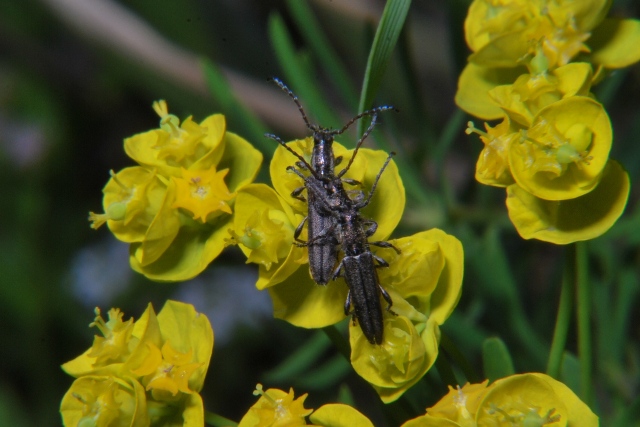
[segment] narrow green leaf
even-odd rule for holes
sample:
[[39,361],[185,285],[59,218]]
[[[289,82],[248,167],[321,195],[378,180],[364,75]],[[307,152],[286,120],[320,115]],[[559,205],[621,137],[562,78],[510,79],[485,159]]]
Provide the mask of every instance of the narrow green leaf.
[[340,120],[333,110],[325,101],[322,93],[318,90],[317,85],[312,78],[315,74],[309,60],[308,56],[297,52],[283,20],[279,14],[272,13],[269,20],[269,36],[281,68],[286,78],[285,82],[296,94],[302,101],[308,114],[312,115],[323,127],[341,127]]
[[498,379],[513,375],[515,372],[512,359],[507,347],[503,341],[500,338],[494,337],[484,341],[483,346],[483,368],[486,379],[487,378],[492,382]]
[[565,352],[563,356],[562,362],[562,366],[560,376],[560,381],[566,385],[578,396],[580,389],[581,376],[580,369],[580,362],[574,354],[569,352]]
[[562,281],[560,299],[552,343],[547,364],[547,374],[552,377],[557,379],[559,376],[562,358],[565,348],[573,303],[572,282],[575,267],[571,255],[574,249],[572,245],[565,253],[565,269]]
[[235,422],[219,415],[211,412],[205,411],[204,417],[205,419],[205,424],[207,424],[216,427],[235,427],[239,424]]
[[264,138],[267,129],[262,122],[239,101],[231,89],[226,79],[213,62],[205,58],[201,62],[207,85],[215,100],[220,103],[225,115],[229,117],[231,121],[235,121],[244,126],[244,130],[238,130],[238,134],[249,139],[252,144],[256,146],[264,153],[269,153],[273,152],[273,145]]
[[577,327],[578,331],[578,352],[580,360],[581,376],[581,388],[579,396],[588,405],[592,405],[594,396],[594,391],[592,382],[593,374],[592,317],[592,296],[591,283],[589,279],[588,256],[585,242],[575,242],[575,278]]
[[287,0],[288,9],[298,29],[306,42],[311,48],[319,60],[318,62],[325,71],[327,75],[338,89],[339,93],[350,108],[355,111],[358,105],[357,92],[353,89],[353,85],[344,65],[322,30],[307,1],[293,0]]
[[336,401],[339,403],[345,404],[351,406],[355,406],[355,401],[353,393],[347,384],[342,384],[339,389],[338,394]]
[[298,377],[295,382],[297,387],[308,390],[318,390],[327,389],[342,381],[352,370],[350,363],[345,360],[341,355],[336,355],[329,360],[321,365],[316,369],[307,372],[302,376]]
[[608,331],[611,335],[607,341],[612,347],[611,353],[616,361],[622,362],[625,348],[625,337],[628,336],[630,328],[634,325],[632,317],[640,290],[640,282],[638,279],[638,273],[635,267],[622,269],[617,282],[618,290],[613,309],[612,329]]
[[267,383],[286,383],[291,382],[297,377],[316,365],[318,359],[322,356],[324,351],[330,346],[330,341],[324,333],[316,332],[311,338],[296,349],[296,351],[284,360],[276,367],[264,375],[263,381]]
[[[411,0],[388,0],[384,10],[374,38],[373,44],[368,58],[359,105],[359,111],[363,111],[371,107],[376,93],[379,87],[404,24],[407,13],[411,4]],[[358,135],[363,135],[365,123],[360,122],[358,125]]]
[[504,249],[499,239],[499,233],[495,227],[491,227],[487,232],[481,244],[481,248],[470,261],[478,279],[482,282],[482,287],[494,302],[499,304],[500,309],[505,310],[506,319],[514,338],[518,340],[520,344],[531,356],[536,364],[544,364],[547,356],[547,347],[529,321],[518,291],[518,287]]

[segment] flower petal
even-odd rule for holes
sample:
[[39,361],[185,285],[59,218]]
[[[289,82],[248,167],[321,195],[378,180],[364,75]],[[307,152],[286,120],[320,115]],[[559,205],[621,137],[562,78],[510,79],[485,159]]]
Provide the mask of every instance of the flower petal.
[[326,404],[314,411],[309,417],[311,422],[315,425],[326,427],[374,427],[373,423],[365,416],[354,408],[350,406],[342,404]]
[[640,20],[634,19],[624,19],[606,18],[594,31],[589,43],[592,49],[591,61],[607,68],[614,69],[626,67],[632,65],[640,60]]
[[493,68],[485,67],[472,63],[468,63],[460,75],[458,82],[458,87],[455,97],[455,102],[457,106],[466,112],[474,116],[487,120],[495,120],[504,116],[502,109],[493,101],[489,95],[489,91],[497,86],[513,83],[519,75],[525,73],[526,69],[522,67],[514,68]]
[[297,326],[308,328],[320,328],[334,324],[345,318],[344,309],[343,309],[347,294],[347,287],[342,277],[326,286],[317,285],[312,280],[307,268],[300,268],[280,284],[268,288],[273,303],[274,317],[282,319]]
[[630,183],[628,174],[617,161],[610,160],[597,187],[588,194],[574,199],[561,201],[549,201],[537,198],[515,184],[507,188],[507,205],[509,216],[521,237],[525,239],[536,239],[557,244],[566,244],[595,238],[603,234],[615,223],[622,213],[626,205],[630,189]]

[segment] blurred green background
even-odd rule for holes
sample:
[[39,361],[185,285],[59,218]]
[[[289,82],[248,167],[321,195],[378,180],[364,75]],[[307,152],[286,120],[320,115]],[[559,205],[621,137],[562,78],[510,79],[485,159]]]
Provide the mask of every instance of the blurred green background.
[[[158,118],[151,108],[152,101],[166,98],[171,112],[183,118],[191,114],[198,121],[217,111],[227,115],[228,129],[247,138],[266,154],[260,181],[268,181],[267,166],[275,143],[260,136],[264,131],[275,132],[287,140],[308,134],[293,102],[267,79],[280,76],[297,92],[311,117],[325,126],[338,127],[356,113],[368,52],[385,3],[380,0],[186,0],[161,2],[148,0],[0,0],[0,273],[0,370],[0,426],[59,426],[58,404],[73,380],[58,367],[90,346],[95,332],[89,329],[94,307],[117,307],[136,319],[150,301],[158,311],[168,298],[190,302],[210,317],[215,333],[214,355],[203,394],[206,409],[238,421],[255,399],[252,393],[256,383],[308,393],[307,408],[349,397],[377,426],[398,425],[400,420],[386,418],[373,391],[354,373],[321,332],[302,330],[272,318],[269,296],[254,289],[257,272],[234,247],[225,251],[200,278],[181,284],[155,284],[129,270],[127,245],[117,241],[106,229],[90,230],[87,211],[101,211],[101,192],[110,171],[134,164],[122,151],[122,138],[157,127]],[[374,103],[395,105],[401,112],[386,115],[369,145],[395,151],[409,195],[399,236],[438,226],[463,241],[467,261],[462,301],[442,331],[481,373],[482,340],[497,335],[507,343],[517,371],[544,371],[555,320],[564,247],[520,239],[507,218],[502,189],[484,187],[474,181],[475,162],[482,143],[463,134],[467,118],[453,103],[457,78],[469,54],[462,35],[468,0],[414,1],[390,64],[381,81]],[[596,407],[604,425],[640,425],[640,362],[639,321],[640,219],[638,182],[640,177],[640,66],[615,72],[594,90],[612,118],[615,135],[612,157],[619,160],[631,174],[632,192],[625,214],[611,231],[588,245],[593,297],[593,323]],[[435,369],[407,397],[417,415],[445,394]],[[611,9],[614,15],[640,18],[640,2],[617,0]],[[574,332],[569,335],[568,350],[575,352]],[[355,141],[355,130],[343,139],[347,146]]]

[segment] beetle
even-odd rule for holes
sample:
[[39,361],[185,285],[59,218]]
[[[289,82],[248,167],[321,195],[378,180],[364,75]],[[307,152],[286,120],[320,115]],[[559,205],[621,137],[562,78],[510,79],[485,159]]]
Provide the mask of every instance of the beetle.
[[[278,78],[272,78],[273,82],[290,96],[298,108],[307,128],[312,132],[313,140],[313,148],[310,162],[306,161],[303,157],[292,149],[278,136],[271,134],[265,134],[265,136],[276,141],[299,159],[296,163],[298,168],[310,172],[309,178],[299,173],[305,181],[305,185],[294,190],[290,196],[302,201],[307,201],[308,207],[307,215],[297,227],[294,233],[294,237],[297,245],[308,247],[310,273],[314,281],[321,285],[325,285],[331,280],[334,269],[338,259],[338,249],[339,243],[334,232],[336,228],[336,219],[325,209],[317,198],[321,193],[307,191],[307,199],[301,195],[304,190],[308,188],[309,182],[320,185],[325,185],[330,182],[337,186],[337,178],[341,187],[343,182],[352,185],[359,185],[357,181],[343,178],[353,162],[358,150],[364,141],[372,131],[376,123],[377,113],[394,108],[390,106],[382,106],[366,111],[355,116],[340,129],[328,129],[310,122],[297,96]],[[372,122],[357,143],[352,156],[345,168],[335,175],[335,166],[341,163],[342,157],[335,158],[333,151],[333,144],[335,136],[344,133],[353,123],[366,116],[372,116]],[[305,223],[307,224],[308,238],[306,242],[299,238]]]
[[382,344],[384,325],[380,296],[387,302],[386,310],[393,314],[391,308],[393,303],[391,297],[380,284],[376,269],[380,267],[388,267],[388,263],[371,252],[369,245],[390,248],[401,254],[400,250],[388,242],[381,241],[369,242],[367,238],[374,234],[378,224],[372,220],[365,220],[360,214],[360,210],[369,204],[382,174],[395,153],[390,153],[378,174],[366,199],[362,200],[354,200],[349,197],[338,177],[326,182],[321,183],[310,177],[304,177],[301,172],[291,166],[289,169],[304,179],[309,194],[314,194],[322,209],[332,215],[337,228],[334,232],[335,237],[339,242],[344,255],[332,275],[333,280],[343,275],[349,289],[344,307],[346,315],[353,315],[354,323],[358,321],[365,337],[372,344]]

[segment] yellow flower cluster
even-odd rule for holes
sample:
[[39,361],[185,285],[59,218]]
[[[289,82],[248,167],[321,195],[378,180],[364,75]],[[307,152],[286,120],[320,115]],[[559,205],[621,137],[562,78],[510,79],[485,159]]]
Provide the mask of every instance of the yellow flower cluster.
[[111,172],[111,178],[104,188],[104,214],[89,213],[93,228],[97,228],[106,222],[111,231],[119,240],[130,243],[130,262],[133,269],[154,280],[167,281],[186,280],[199,274],[222,251],[228,227],[231,223],[236,192],[254,179],[262,161],[262,154],[238,135],[226,131],[226,123],[223,115],[213,115],[198,124],[189,117],[181,122],[175,115],[169,114],[166,101],[157,101],[152,106],[160,118],[160,127],[128,138],[124,143],[125,152],[139,165],[126,168],[117,173]]
[[[398,316],[384,312],[384,342],[381,346],[370,345],[359,326],[350,327],[351,361],[356,372],[373,385],[384,402],[394,401],[420,379],[434,363],[437,356],[441,325],[449,317],[460,297],[463,272],[463,252],[461,243],[454,237],[435,229],[391,241],[401,252],[400,256],[390,249],[379,249],[376,253],[389,262],[391,268],[379,269],[380,282],[393,299],[393,310]],[[307,204],[290,196],[291,192],[303,184],[300,178],[286,169],[291,164],[292,156],[282,146],[276,150],[270,166],[271,177],[275,190],[264,184],[252,184],[238,191],[233,227],[227,244],[238,244],[250,262],[259,264],[258,289],[267,289],[272,297],[275,316],[300,327],[319,328],[335,324],[345,318],[344,307],[348,289],[344,279],[340,278],[326,286],[315,285],[309,273],[307,248],[294,246],[294,230],[306,215]],[[378,227],[371,241],[386,240],[401,219],[405,203],[405,191],[395,163],[391,162],[381,177],[371,203],[362,212],[363,216],[377,221]],[[345,177],[362,183],[362,189],[370,188],[387,156],[385,152],[361,149]],[[289,142],[289,146],[309,159],[313,146],[313,138]],[[353,152],[334,141],[334,156],[350,159]]]
[[477,427],[484,426],[507,427],[577,426],[584,427],[599,427],[598,417],[565,385],[544,374],[536,373],[528,373],[511,376],[498,380],[487,386],[488,380],[479,384],[468,384],[461,388],[453,389],[435,405],[427,410],[427,414],[404,423],[401,427]]
[[202,400],[198,393],[202,388],[213,349],[213,331],[206,316],[196,312],[192,305],[169,300],[157,316],[150,304],[137,322],[123,320],[123,313],[116,309],[111,309],[108,314],[109,320],[105,321],[97,308],[95,321],[89,325],[97,328],[103,336],[95,336],[93,346],[80,356],[62,366],[65,371],[76,379],[62,400],[61,410],[64,426],[103,427],[116,425],[133,426],[165,425],[171,419],[171,425],[204,425],[204,410]]
[[[291,388],[288,393],[282,390],[274,389],[263,390],[262,385],[258,384],[253,395],[260,396],[259,400],[254,404],[240,422],[237,427],[295,427],[309,425],[321,427],[373,427],[373,423],[365,416],[350,406],[342,404],[326,404],[316,410],[307,409],[303,407],[306,394],[294,400],[294,392]],[[306,419],[307,415],[313,424],[307,424]]]
[[561,244],[595,238],[608,230],[623,212],[629,193],[629,177],[618,162],[608,159],[613,137],[608,114],[590,91],[592,86],[604,77],[607,69],[624,67],[640,60],[640,20],[605,19],[611,2],[606,0],[563,1],[553,0],[473,0],[465,22],[466,42],[473,52],[459,80],[456,104],[466,112],[486,120],[501,120],[498,124],[479,129],[469,122],[467,133],[478,133],[484,145],[476,166],[476,179],[483,184],[506,188],[509,216],[521,236]]

